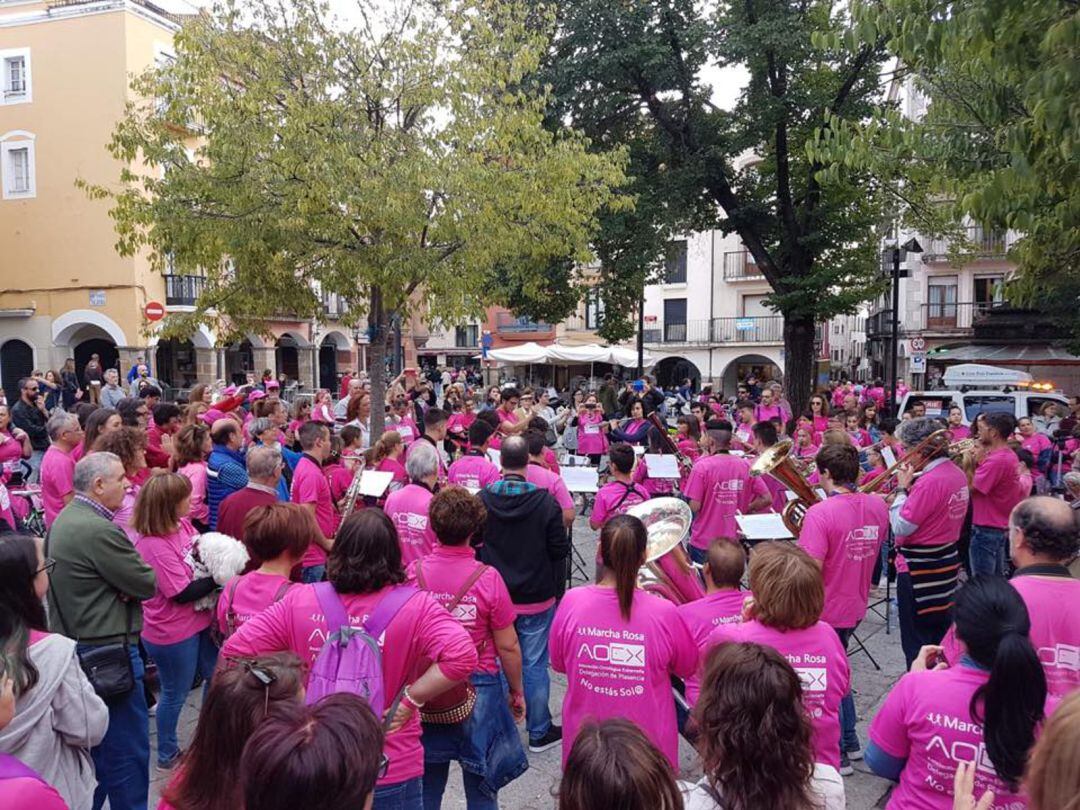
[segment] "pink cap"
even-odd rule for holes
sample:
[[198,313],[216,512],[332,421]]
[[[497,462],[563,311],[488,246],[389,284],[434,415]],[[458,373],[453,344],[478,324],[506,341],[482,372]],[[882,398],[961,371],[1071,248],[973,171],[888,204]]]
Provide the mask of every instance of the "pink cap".
[[265,384],[266,388],[280,388],[280,383],[276,380],[270,379]]
[[222,393],[227,396],[231,396],[235,395],[237,391],[237,387],[234,385],[230,385],[225,388]]
[[201,419],[208,424],[213,425],[218,419],[225,418],[226,414],[222,411],[215,408],[209,409],[201,415]]
[[248,396],[247,399],[248,404],[254,403],[256,401],[263,398],[266,398],[267,394],[265,392],[256,390],[251,392]]

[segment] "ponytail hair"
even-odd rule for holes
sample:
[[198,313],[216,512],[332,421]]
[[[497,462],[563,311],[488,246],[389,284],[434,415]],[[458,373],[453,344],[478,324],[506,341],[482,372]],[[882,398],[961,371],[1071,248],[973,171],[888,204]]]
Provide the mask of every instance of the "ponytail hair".
[[1015,589],[1000,577],[980,576],[970,581],[957,594],[954,618],[958,637],[963,641],[971,658],[980,665],[990,670],[989,680],[974,693],[970,707],[971,716],[983,725],[983,735],[988,754],[998,776],[1015,790],[1023,775],[1029,752],[1034,744],[1036,727],[1043,720],[1047,689],[1044,672],[1029,638],[1030,620],[1025,604]]
[[647,544],[647,531],[641,520],[636,517],[628,515],[617,515],[605,523],[601,531],[600,542],[601,559],[605,567],[613,572],[620,611],[624,620],[629,620],[640,567],[644,561]]
[[395,430],[386,430],[373,446],[372,449],[369,463],[373,466],[377,465],[382,461],[390,456],[392,450],[403,443],[401,435]]

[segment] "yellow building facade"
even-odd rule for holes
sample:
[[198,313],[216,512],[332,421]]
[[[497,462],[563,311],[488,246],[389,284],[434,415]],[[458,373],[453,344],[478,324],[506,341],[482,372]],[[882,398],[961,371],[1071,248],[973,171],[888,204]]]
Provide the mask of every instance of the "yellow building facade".
[[165,276],[152,268],[146,256],[122,257],[115,250],[116,236],[106,201],[91,201],[75,182],[80,179],[92,184],[116,185],[122,169],[105,148],[132,94],[129,79],[172,53],[173,38],[183,20],[144,0],[60,0],[56,2],[0,0],[0,381],[10,400],[20,378],[34,369],[58,369],[72,357],[80,374],[91,354],[98,353],[106,366],[119,366],[122,377],[138,356],[147,359],[156,377],[180,389],[196,381],[243,378],[244,371],[269,369],[310,386],[330,384],[337,373],[356,364],[357,335],[336,326],[337,302],[325,302],[328,320],[268,323],[267,335],[252,335],[240,345],[218,347],[213,328],[204,328],[189,341],[159,341],[144,313],[149,302],[161,303],[168,311],[190,309],[201,281],[197,276]]

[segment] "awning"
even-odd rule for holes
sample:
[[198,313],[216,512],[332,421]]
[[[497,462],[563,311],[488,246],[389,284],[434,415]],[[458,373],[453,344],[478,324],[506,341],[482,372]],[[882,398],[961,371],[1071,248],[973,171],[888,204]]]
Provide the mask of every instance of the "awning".
[[1080,365],[1080,356],[1075,355],[1062,348],[1044,344],[1030,345],[973,344],[951,348],[937,349],[928,355],[928,362],[976,362],[994,365]]
[[[559,365],[584,365],[603,362],[630,368],[637,366],[637,354],[635,350],[621,347],[609,347],[596,344],[589,344],[576,346],[558,345],[544,346],[531,342],[516,346],[492,350],[488,352],[488,358],[497,362],[510,365],[544,364]],[[645,367],[653,365],[654,359],[646,352],[643,358]]]
[[487,357],[500,363],[525,365],[530,364],[545,363],[547,358],[547,348],[534,342],[528,342],[521,345],[491,350],[487,353]]

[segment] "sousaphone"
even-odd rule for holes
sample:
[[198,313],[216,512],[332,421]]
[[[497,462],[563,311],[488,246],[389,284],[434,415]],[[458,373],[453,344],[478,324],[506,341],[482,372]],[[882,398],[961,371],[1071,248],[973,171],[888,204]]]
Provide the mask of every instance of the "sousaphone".
[[639,587],[677,604],[683,604],[705,596],[699,570],[691,564],[683,545],[689,534],[693,516],[687,502],[673,497],[651,499],[628,509],[626,513],[640,519],[645,526],[648,534],[645,565],[639,570],[638,581]]

